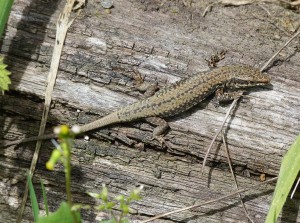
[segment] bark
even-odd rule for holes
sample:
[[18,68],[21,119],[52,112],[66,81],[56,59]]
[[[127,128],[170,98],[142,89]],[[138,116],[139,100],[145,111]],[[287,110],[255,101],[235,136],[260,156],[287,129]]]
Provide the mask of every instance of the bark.
[[[209,1],[190,3],[183,1],[115,1],[110,14],[106,13],[99,3],[91,0],[72,26],[66,40],[60,64],[58,77],[53,96],[53,105],[48,123],[48,132],[52,132],[52,127],[64,123],[71,125],[88,123],[144,96],[134,88],[139,73],[149,82],[158,81],[160,87],[179,79],[209,69],[205,59],[222,50],[227,50],[226,58],[217,65],[247,64],[259,68],[287,41],[299,25],[299,15],[292,11],[273,4],[264,4],[271,16],[261,7],[255,4],[238,7],[225,7],[217,4],[204,18],[202,14]],[[158,142],[151,139],[153,126],[142,121],[111,126],[88,134],[91,140],[78,139],[73,153],[72,192],[76,203],[96,205],[97,201],[87,196],[85,192],[100,192],[103,182],[107,185],[112,195],[125,194],[137,186],[144,184],[143,199],[132,206],[135,212],[129,219],[146,219],[151,216],[222,196],[235,190],[229,170],[223,144],[219,141],[214,145],[204,176],[200,172],[203,158],[212,138],[221,124],[228,107],[216,107],[208,100],[184,114],[167,119],[171,128],[164,138],[171,144],[171,149],[161,148]],[[278,174],[281,159],[300,131],[299,107],[300,103],[299,52],[295,46],[299,45],[299,38],[284,50],[268,70],[272,78],[272,88],[255,88],[240,102],[229,122],[225,134],[234,168],[240,188],[257,184],[263,175],[268,179]],[[55,36],[55,24],[64,1],[33,0],[29,1],[16,0],[8,24],[6,33],[1,44],[1,51],[12,73],[12,90],[0,98],[0,110],[1,144],[6,141],[37,135],[42,112],[45,83],[51,59]],[[25,186],[25,174],[30,165],[35,143],[30,143],[0,150],[1,167],[0,204],[2,222],[11,222],[16,219]],[[200,208],[172,215],[155,222],[248,222],[237,197]],[[58,167],[52,172],[46,170],[45,165],[53,147],[50,142],[44,142],[34,180],[39,200],[42,206],[42,199],[38,178],[42,177],[46,185],[50,209],[54,211],[65,197],[63,167]],[[267,185],[242,195],[250,216],[256,222],[264,222],[272,196],[274,185]],[[300,222],[298,214],[299,200],[297,196],[292,201],[288,201],[282,213],[281,222]],[[96,211],[83,211],[83,219],[87,222],[99,220],[104,214]],[[24,223],[32,220],[31,207],[28,200],[25,212]]]

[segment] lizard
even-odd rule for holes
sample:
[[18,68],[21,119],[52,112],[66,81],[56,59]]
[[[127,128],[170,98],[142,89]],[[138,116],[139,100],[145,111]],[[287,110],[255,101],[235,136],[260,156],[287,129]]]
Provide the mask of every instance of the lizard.
[[[79,126],[79,132],[83,133],[117,123],[129,122],[144,118],[159,117],[161,118],[173,116],[183,112],[189,109],[207,98],[211,94],[216,93],[216,95],[221,100],[229,100],[236,96],[236,91],[240,89],[245,89],[251,87],[266,85],[270,84],[270,77],[266,74],[264,74],[257,69],[253,67],[245,65],[234,65],[230,66],[225,66],[206,72],[202,72],[183,79],[175,83],[165,87],[156,92],[153,96],[138,101],[119,109],[93,122]],[[27,142],[56,138],[56,134],[47,134],[41,136],[31,137],[18,140],[8,143],[4,146],[14,145]],[[164,126],[160,126],[153,130],[153,136],[155,137],[161,134],[166,128],[168,124],[164,124]]]

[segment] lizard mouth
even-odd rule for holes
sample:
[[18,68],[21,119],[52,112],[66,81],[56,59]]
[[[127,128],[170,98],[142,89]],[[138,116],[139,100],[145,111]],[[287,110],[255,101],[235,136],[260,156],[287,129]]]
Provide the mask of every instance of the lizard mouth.
[[244,86],[246,87],[249,86],[247,87],[256,86],[261,86],[270,85],[270,81],[269,80],[266,80],[262,81],[258,81],[260,82],[255,81],[251,81],[247,83],[246,82]]
[[271,80],[269,76],[268,75],[264,75],[259,78],[258,79],[258,83],[260,84],[267,85],[265,84],[270,84],[270,80]]
[[266,75],[262,75],[264,76],[256,77],[255,76],[255,80],[235,80],[234,83],[235,81],[235,86],[238,88],[249,87],[260,86],[269,85],[270,83],[270,77]]
[[256,84],[259,85],[265,85],[270,84],[271,80],[271,79],[268,75],[264,74],[266,75],[260,75],[257,77],[256,78]]
[[258,82],[250,82],[249,85],[258,86],[269,85],[270,83],[270,81],[268,80],[264,81]]

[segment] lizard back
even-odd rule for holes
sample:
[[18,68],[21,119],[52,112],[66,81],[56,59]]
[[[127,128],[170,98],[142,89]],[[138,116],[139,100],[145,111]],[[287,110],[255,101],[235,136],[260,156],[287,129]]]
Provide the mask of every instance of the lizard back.
[[[239,84],[244,87],[259,85],[260,82],[264,83],[269,82],[269,78],[261,73],[258,69],[247,66],[227,66],[218,68],[208,72],[202,72],[182,80],[172,85],[165,87],[149,98],[134,103],[123,108],[116,112],[119,120],[122,122],[129,121],[141,118],[154,116],[165,117],[173,116],[189,109],[203,100],[217,89],[228,85],[229,88],[238,88]],[[243,79],[245,83],[242,83]]]

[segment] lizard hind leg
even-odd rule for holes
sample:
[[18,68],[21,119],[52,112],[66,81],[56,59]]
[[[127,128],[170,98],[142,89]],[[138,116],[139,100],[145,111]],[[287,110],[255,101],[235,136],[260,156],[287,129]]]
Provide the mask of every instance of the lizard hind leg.
[[241,91],[225,92],[223,88],[222,88],[215,90],[215,98],[218,103],[224,103],[229,102],[237,98],[238,98],[243,95],[243,93],[245,92]]
[[170,145],[166,141],[163,136],[163,135],[167,130],[169,127],[168,123],[163,119],[158,117],[149,117],[144,119],[151,124],[155,125],[156,126],[153,131],[153,135],[152,139],[154,139],[158,141],[160,144],[162,148],[164,145],[170,149],[171,149]]

